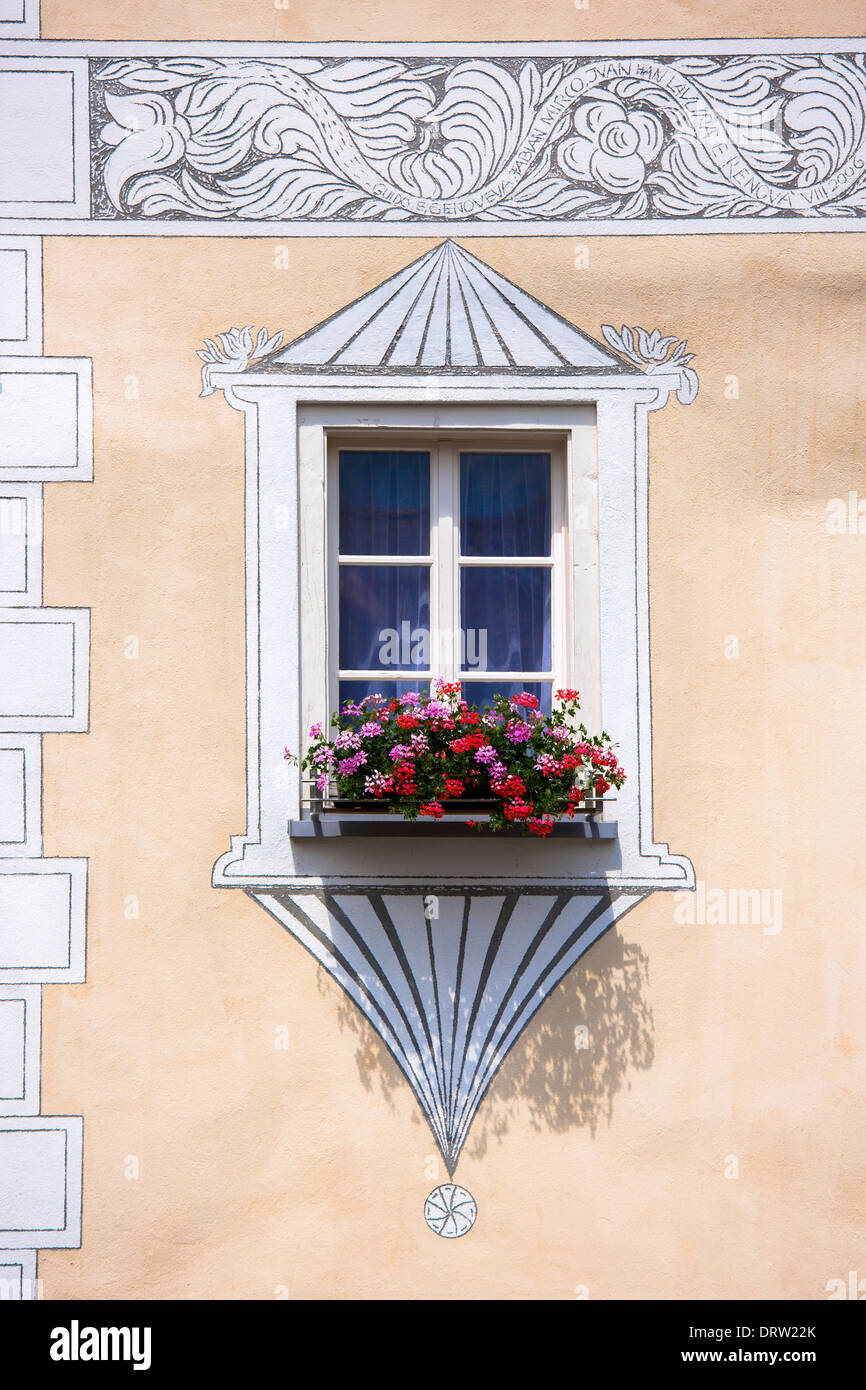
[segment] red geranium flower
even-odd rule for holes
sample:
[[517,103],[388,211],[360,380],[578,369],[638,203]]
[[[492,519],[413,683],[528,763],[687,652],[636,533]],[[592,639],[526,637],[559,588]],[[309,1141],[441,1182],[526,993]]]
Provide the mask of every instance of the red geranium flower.
[[527,818],[526,824],[531,834],[542,837],[545,837],[551,833],[555,820],[553,816],[546,816],[542,818]]
[[518,800],[514,800],[503,807],[506,818],[512,821],[527,821],[532,813],[533,807],[531,803]]
[[522,779],[516,776],[511,776],[503,782],[495,785],[494,789],[497,795],[503,798],[518,798],[524,795],[526,790],[525,785]]

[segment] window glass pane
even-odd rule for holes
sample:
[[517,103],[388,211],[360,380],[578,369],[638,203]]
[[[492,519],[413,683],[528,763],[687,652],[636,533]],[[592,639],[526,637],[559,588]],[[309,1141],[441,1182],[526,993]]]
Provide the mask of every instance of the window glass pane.
[[495,680],[481,681],[463,681],[462,686],[463,698],[471,705],[477,705],[480,710],[486,705],[492,705],[494,693],[511,697],[525,691],[534,695],[539,701],[539,706],[543,713],[551,713],[551,682],[511,682],[504,679],[500,681]]
[[415,681],[393,681],[383,680],[377,677],[369,680],[339,681],[339,700],[341,708],[348,700],[357,703],[367,695],[380,694],[387,699],[401,696],[411,691],[422,693],[426,690],[429,694],[429,679],[419,679]]
[[550,554],[551,536],[550,454],[460,453],[461,512],[461,554],[473,557],[522,556],[546,556]]
[[429,668],[429,566],[340,565],[339,598],[339,667],[344,670],[420,670]]
[[341,450],[339,456],[339,537],[340,553],[348,555],[428,555],[430,542],[430,471],[429,454],[425,452]]
[[473,566],[461,568],[461,620],[464,653],[462,670],[533,671],[550,670],[551,661],[551,577],[549,568],[490,566]]

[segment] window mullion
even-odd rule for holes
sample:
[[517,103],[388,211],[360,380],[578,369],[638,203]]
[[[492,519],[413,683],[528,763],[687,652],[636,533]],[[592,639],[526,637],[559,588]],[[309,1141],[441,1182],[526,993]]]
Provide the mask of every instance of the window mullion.
[[458,521],[454,480],[454,449],[450,443],[443,441],[437,447],[437,537],[436,587],[438,598],[438,610],[431,635],[431,659],[434,669],[447,680],[455,679],[457,672],[455,656],[456,604],[457,525]]
[[428,656],[430,669],[434,674],[437,669],[436,635],[441,623],[441,604],[442,600],[440,575],[442,563],[441,529],[442,531],[441,508],[442,481],[441,476],[441,447],[431,443],[430,450],[431,474],[430,478],[431,492],[431,531],[429,544],[431,560],[429,593],[430,597]]
[[460,537],[460,504],[459,447],[455,442],[449,446],[450,458],[452,509],[452,561],[450,573],[451,579],[451,615],[450,624],[452,639],[450,646],[451,664],[449,680],[459,679],[461,666],[461,654],[463,650],[462,617],[460,609],[460,569],[459,565]]
[[570,639],[571,605],[566,578],[571,573],[569,536],[566,524],[569,482],[568,460],[558,450],[551,453],[551,556],[552,560],[551,587],[552,618],[551,629],[551,668],[554,674],[553,691],[560,685],[568,688],[573,682]]
[[325,507],[326,529],[325,547],[326,561],[325,586],[328,619],[325,634],[325,654],[327,678],[327,715],[325,723],[327,728],[331,715],[339,709],[339,478],[337,451],[331,441],[326,441],[326,488]]

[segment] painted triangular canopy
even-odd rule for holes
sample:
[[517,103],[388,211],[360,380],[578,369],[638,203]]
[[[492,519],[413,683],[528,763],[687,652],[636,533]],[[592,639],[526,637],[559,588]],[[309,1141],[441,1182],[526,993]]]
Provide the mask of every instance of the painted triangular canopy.
[[408,371],[556,373],[629,370],[621,360],[548,307],[449,239],[270,357],[267,366],[304,370]]

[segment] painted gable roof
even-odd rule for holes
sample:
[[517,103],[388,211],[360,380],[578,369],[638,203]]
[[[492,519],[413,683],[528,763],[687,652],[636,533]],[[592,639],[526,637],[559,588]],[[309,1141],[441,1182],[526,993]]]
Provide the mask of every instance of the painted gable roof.
[[621,359],[457,244],[449,239],[269,357],[268,366],[307,370],[405,371],[418,370],[477,373],[511,371],[533,373],[628,370]]

